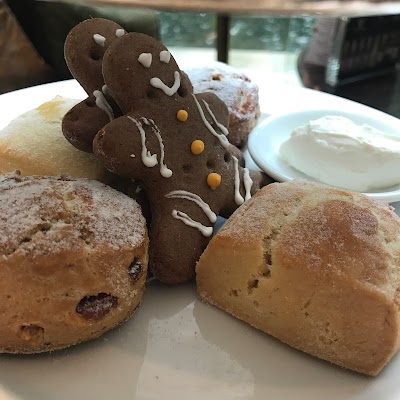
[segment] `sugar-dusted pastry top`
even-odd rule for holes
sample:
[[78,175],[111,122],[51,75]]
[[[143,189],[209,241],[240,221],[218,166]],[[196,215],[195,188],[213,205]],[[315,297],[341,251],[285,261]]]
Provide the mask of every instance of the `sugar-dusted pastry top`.
[[229,110],[235,117],[243,119],[250,119],[256,114],[258,105],[258,85],[252,81],[247,75],[232,67],[222,62],[215,62],[207,65],[196,67],[190,67],[185,70],[193,84],[195,93],[208,92],[214,92],[227,106]]
[[[391,207],[386,203],[375,200],[360,194],[306,181],[294,181],[283,184],[274,184],[269,188],[260,192],[242,208],[238,210],[228,224],[224,225],[219,234],[237,240],[261,240],[273,234],[272,240],[277,242],[276,252],[279,252],[279,260],[290,263],[299,268],[316,268],[332,272],[333,267],[344,277],[355,279],[369,286],[373,285],[382,289],[394,296],[400,281],[400,275],[389,276],[384,266],[390,256],[393,263],[400,254],[400,232],[400,220]],[[400,264],[396,268],[400,270]]]
[[23,177],[17,174],[1,175],[0,182],[0,213],[2,217],[0,221],[0,253],[4,257],[16,253],[31,257],[76,248],[83,242],[90,247],[99,246],[100,242],[115,249],[138,246],[142,241],[145,233],[144,218],[139,207],[135,201],[123,194],[95,180],[79,179],[56,177]]

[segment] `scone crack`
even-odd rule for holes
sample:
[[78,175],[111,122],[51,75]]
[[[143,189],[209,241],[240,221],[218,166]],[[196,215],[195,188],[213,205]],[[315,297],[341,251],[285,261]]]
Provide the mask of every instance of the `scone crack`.
[[8,249],[4,250],[4,256],[7,257],[12,255],[16,252],[23,246],[32,242],[36,234],[37,235],[46,235],[49,230],[50,232],[51,228],[51,224],[49,223],[45,223],[45,222],[41,224],[35,225],[31,230],[31,231],[22,236],[15,245]]

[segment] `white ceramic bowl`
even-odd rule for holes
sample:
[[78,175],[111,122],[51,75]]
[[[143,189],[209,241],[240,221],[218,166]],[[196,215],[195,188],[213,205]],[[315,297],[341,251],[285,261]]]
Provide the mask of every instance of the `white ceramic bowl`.
[[[305,124],[311,120],[317,119],[327,115],[334,115],[346,117],[358,124],[368,124],[388,134],[400,136],[400,120],[387,114],[366,107],[353,112],[333,109],[324,109],[306,110],[271,116],[267,118],[255,127],[249,137],[248,146],[249,153],[259,168],[278,181],[282,182],[294,179],[304,179],[314,181],[316,180],[293,168],[279,157],[279,149],[282,143],[288,139],[294,129]],[[367,192],[365,194],[373,198],[389,202],[393,202],[400,201],[400,185],[380,190]],[[307,158],[307,153],[303,155]]]

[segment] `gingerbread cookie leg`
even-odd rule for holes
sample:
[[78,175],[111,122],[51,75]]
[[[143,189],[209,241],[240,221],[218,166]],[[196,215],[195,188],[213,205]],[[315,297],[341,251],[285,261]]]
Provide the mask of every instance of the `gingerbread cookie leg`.
[[201,208],[196,205],[188,208],[189,199],[176,198],[172,198],[160,212],[152,223],[149,233],[151,242],[158,244],[150,247],[150,268],[157,278],[165,283],[172,284],[183,282],[190,280],[194,277],[194,267],[208,243],[213,231],[213,224]]

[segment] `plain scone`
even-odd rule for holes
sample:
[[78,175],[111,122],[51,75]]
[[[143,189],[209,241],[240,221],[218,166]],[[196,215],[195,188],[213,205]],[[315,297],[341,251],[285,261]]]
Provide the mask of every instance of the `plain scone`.
[[137,203],[132,199],[94,180],[59,177],[23,177],[16,174],[0,175],[0,352],[11,353],[35,353],[63,348],[99,336],[128,318],[140,304],[145,287],[148,258],[148,240],[145,220]]
[[209,244],[197,266],[198,293],[201,298],[298,349],[346,368],[370,375],[377,375],[399,349],[400,220],[389,206],[362,195],[317,184],[300,181],[272,184],[262,189],[251,199],[238,209]]
[[67,111],[76,104],[79,100],[64,98],[66,97],[58,96],[53,99],[19,116],[9,123],[7,127],[0,131],[0,173],[6,173],[18,170],[24,175],[48,175],[52,176],[65,175],[99,180],[105,183],[110,183],[111,175],[97,160],[95,156],[76,149],[65,139],[61,129],[61,121]]

